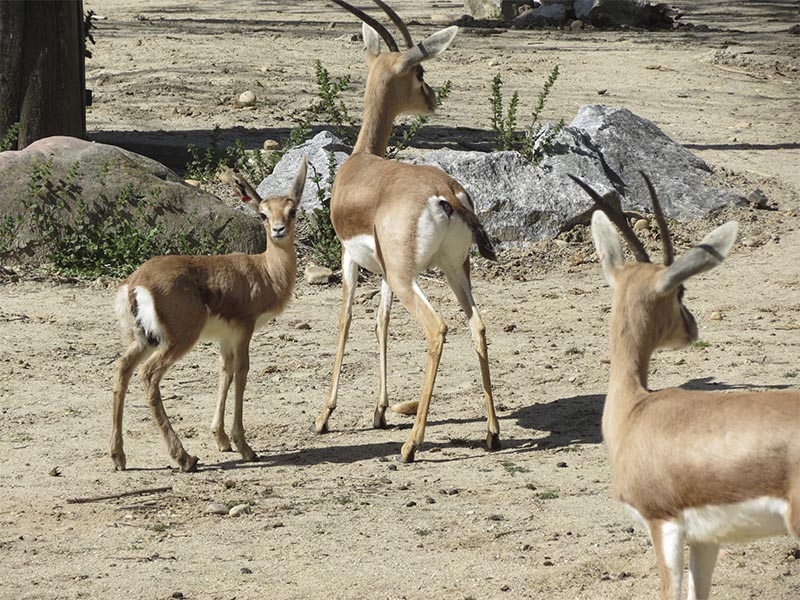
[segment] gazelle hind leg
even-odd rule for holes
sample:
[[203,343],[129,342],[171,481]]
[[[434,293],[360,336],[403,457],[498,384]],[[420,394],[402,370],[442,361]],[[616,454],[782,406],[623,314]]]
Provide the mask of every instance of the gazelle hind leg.
[[246,441],[243,423],[243,401],[249,369],[249,344],[252,332],[247,332],[239,342],[237,346],[234,358],[234,370],[235,400],[233,422],[231,432],[232,441],[245,461],[257,461],[258,457]]
[[469,257],[460,269],[443,269],[450,285],[468,321],[473,341],[479,358],[487,415],[487,431],[486,444],[487,450],[496,450],[500,448],[499,431],[499,425],[494,404],[488,357],[488,349],[485,332],[485,328],[472,294],[469,276]]
[[682,583],[684,564],[684,530],[678,523],[662,520],[651,520],[647,522],[656,556],[661,588],[661,600],[680,600],[682,591]]
[[215,438],[219,450],[223,452],[228,452],[232,451],[230,439],[225,431],[224,423],[226,402],[229,389],[234,378],[234,355],[233,350],[230,345],[226,340],[220,340],[218,399],[213,419],[211,425],[211,431]]
[[336,355],[333,366],[329,393],[322,410],[315,421],[314,428],[315,432],[319,434],[327,432],[328,428],[328,419],[336,407],[339,383],[345,348],[352,316],[352,307],[358,280],[358,264],[350,258],[348,251],[343,249],[342,260],[343,282],[342,280],[343,294],[342,305],[339,322],[339,334]]
[[123,447],[122,425],[125,399],[133,371],[140,362],[153,352],[153,348],[148,346],[141,346],[137,341],[132,340],[125,352],[117,361],[115,367],[113,394],[112,427],[109,446],[109,451],[115,466],[115,470],[126,470],[126,458]]
[[689,545],[689,571],[688,596],[688,600],[706,600],[710,594],[712,575],[719,553],[719,545],[712,543],[698,543]]
[[389,284],[397,297],[404,306],[421,325],[426,336],[428,347],[424,379],[415,421],[410,437],[404,444],[401,450],[401,460],[406,463],[413,462],[416,451],[423,443],[430,402],[447,331],[447,326],[430,304],[415,279],[411,283],[398,278],[390,278]]
[[174,431],[164,408],[160,388],[160,382],[167,370],[187,351],[192,347],[194,340],[181,346],[172,344],[159,348],[140,369],[140,377],[143,383],[148,404],[154,419],[161,432],[170,455],[178,464],[183,471],[190,472],[196,470],[197,458],[188,454]]
[[379,305],[376,320],[376,335],[379,347],[379,383],[378,396],[373,421],[373,428],[386,428],[385,412],[389,404],[388,400],[387,381],[388,374],[387,363],[387,343],[388,327],[393,296],[391,289],[385,279],[382,279]]

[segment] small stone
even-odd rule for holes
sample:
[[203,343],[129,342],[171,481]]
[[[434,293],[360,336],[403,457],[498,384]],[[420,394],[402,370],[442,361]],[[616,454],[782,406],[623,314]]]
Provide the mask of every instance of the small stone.
[[61,468],[57,466],[55,467],[54,467],[49,471],[49,475],[53,477],[60,477],[62,473]]
[[207,505],[205,512],[209,514],[214,514],[225,515],[229,514],[230,509],[226,504],[218,502],[212,502]]
[[509,323],[503,327],[503,331],[507,333],[513,332],[517,327],[515,323]]
[[638,219],[634,224],[633,229],[638,232],[643,231],[649,229],[650,225],[649,221],[646,219]]
[[335,21],[334,22],[330,22],[328,26],[328,29],[335,29],[337,25]]
[[311,325],[306,322],[302,322],[295,325],[295,329],[302,330],[309,330],[311,329]]
[[239,571],[243,574],[252,574],[252,570],[246,567],[242,567]]
[[242,514],[250,514],[251,510],[249,504],[240,504],[230,508],[228,514],[232,517],[236,517]]
[[239,104],[243,105],[247,105],[252,104],[256,101],[256,97],[255,93],[251,90],[247,90],[241,94],[238,99]]
[[584,28],[584,22],[581,20],[577,19],[573,21],[572,21],[569,27],[573,30],[580,30]]
[[560,468],[565,468],[569,465],[566,462],[562,461],[557,463],[557,467]]
[[712,320],[718,320],[716,321],[722,320],[722,316],[720,312],[716,311],[714,311],[710,314],[709,318]]
[[686,362],[684,358],[678,358],[673,364],[677,366],[680,366],[686,364]]
[[231,479],[226,479],[223,484],[226,490],[227,489],[231,489],[235,487],[236,485],[236,481]]
[[329,283],[333,274],[331,270],[325,267],[313,265],[309,265],[305,270],[304,276],[307,283],[314,285],[324,285]]
[[272,151],[280,148],[280,143],[275,140],[270,139],[266,139],[263,143],[263,149]]
[[201,183],[199,180],[195,179],[186,179],[185,182],[188,185],[192,187],[196,187],[196,188],[200,187]]
[[413,507],[417,505],[418,504],[414,501],[410,501],[405,504],[406,507]]
[[759,209],[763,209],[768,208],[768,199],[765,193],[759,188],[757,188],[750,193],[747,198],[751,205],[755,208]]
[[184,598],[185,597],[183,593],[179,591],[178,591],[171,593],[171,598],[177,599],[179,600]]
[[606,94],[608,90],[605,88],[597,90],[597,94],[602,96]]
[[431,497],[428,497],[424,500],[429,504],[435,504],[436,502],[436,500],[435,499]]

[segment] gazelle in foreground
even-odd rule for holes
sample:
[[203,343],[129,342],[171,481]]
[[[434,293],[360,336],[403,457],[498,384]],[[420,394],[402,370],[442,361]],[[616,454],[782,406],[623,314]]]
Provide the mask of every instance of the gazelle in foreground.
[[[296,278],[296,257],[294,245],[296,211],[306,179],[306,161],[303,159],[289,195],[262,200],[240,174],[232,173],[232,182],[244,202],[262,218],[267,236],[267,250],[259,255],[233,254],[218,256],[161,256],[150,259],[120,284],[116,299],[116,314],[129,342],[127,349],[116,364],[113,394],[113,420],[109,452],[118,471],[127,467],[122,436],[123,405],[130,378],[136,366],[147,358],[140,370],[148,404],[165,440],[169,454],[184,471],[195,471],[198,459],[188,454],[172,428],[163,406],[159,384],[166,371],[201,339],[214,338],[220,341],[219,397],[211,428],[220,451],[231,451],[231,439],[245,461],[257,460],[257,456],[246,442],[242,420],[243,398],[249,366],[249,343],[253,333],[281,312],[290,299]],[[235,382],[235,407],[230,439],[225,431],[224,417],[227,394],[232,381]]]
[[[418,276],[430,267],[438,267],[445,275],[468,320],[480,363],[488,419],[487,448],[499,448],[499,426],[493,403],[485,330],[470,289],[469,249],[474,241],[483,257],[496,260],[491,243],[475,214],[475,208],[464,188],[444,172],[433,167],[405,164],[384,158],[395,117],[401,113],[430,114],[436,109],[435,92],[425,83],[421,63],[442,53],[453,41],[458,27],[445,28],[414,46],[406,25],[382,2],[375,0],[401,30],[408,49],[400,52],[395,41],[382,25],[361,11],[340,0],[334,1],[363,20],[363,35],[369,69],[366,85],[363,123],[352,156],[340,167],[332,190],[331,219],[343,247],[343,301],[339,324],[339,336],[329,395],[314,425],[317,433],[327,432],[329,418],[336,406],[340,374],[360,266],[382,276],[380,304],[377,315],[376,332],[380,348],[379,391],[372,425],[377,428],[386,427],[385,412],[388,405],[386,347],[390,306],[395,295],[424,329],[428,347],[426,367],[419,402],[407,402],[398,409],[403,412],[417,411],[412,433],[401,449],[401,461],[411,462],[423,441],[427,415],[447,328],[418,285]],[[379,33],[391,51],[381,54]]]
[[[787,533],[800,535],[800,392],[782,391],[720,393],[673,388],[652,392],[647,389],[648,366],[652,352],[659,347],[682,347],[698,339],[696,320],[682,302],[685,280],[720,264],[728,254],[736,238],[738,225],[731,221],[719,227],[672,264],[671,239],[652,185],[647,179],[664,248],[665,265],[650,264],[646,252],[619,209],[580,180],[574,179],[590,194],[602,211],[593,213],[592,234],[606,279],[613,290],[610,329],[611,372],[602,425],[612,468],[612,492],[648,529],[656,555],[663,599],[681,598],[685,542],[690,547],[688,598],[708,598],[720,543],[744,541]],[[620,228],[639,262],[625,265],[617,231],[605,214]]]

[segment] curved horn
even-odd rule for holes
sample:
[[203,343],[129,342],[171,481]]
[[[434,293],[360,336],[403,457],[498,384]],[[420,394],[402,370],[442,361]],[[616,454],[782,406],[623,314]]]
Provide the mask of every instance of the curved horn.
[[[618,205],[618,196],[615,191],[605,196],[601,196],[585,182],[569,173],[568,176],[587,192],[594,201],[598,208],[604,212],[620,231],[625,239],[631,251],[638,262],[650,263],[650,259],[642,243],[636,235]],[[617,205],[614,204],[613,197],[617,196]]]
[[396,42],[387,29],[376,20],[365,13],[361,10],[341,0],[331,0],[335,3],[356,16],[365,23],[377,31],[392,52],[398,52],[399,50]]
[[654,215],[660,234],[662,243],[663,257],[664,264],[667,266],[671,265],[674,259],[674,250],[670,234],[666,220],[655,190],[648,176],[643,171],[639,171],[644,180],[648,188],[652,202]]
[[414,44],[409,31],[406,25],[395,11],[381,0],[373,0],[375,4],[379,6],[389,17],[395,25],[400,31],[404,39],[407,48],[412,48]]

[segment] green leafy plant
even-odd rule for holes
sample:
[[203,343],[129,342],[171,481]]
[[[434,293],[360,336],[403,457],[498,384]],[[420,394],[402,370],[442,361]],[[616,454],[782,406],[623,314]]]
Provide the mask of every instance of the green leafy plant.
[[11,125],[0,141],[0,152],[10,150],[15,150],[17,147],[20,127],[20,123],[18,122]]
[[506,109],[504,105],[501,76],[497,73],[492,81],[489,100],[491,112],[490,123],[494,136],[494,150],[514,150],[519,152],[534,164],[540,162],[551,148],[556,137],[566,124],[563,119],[554,125],[542,125],[539,120],[547,100],[559,75],[559,70],[557,64],[552,70],[537,98],[537,103],[531,113],[530,124],[521,127],[518,122],[519,94],[515,90]]
[[317,172],[313,165],[310,165],[314,172],[312,180],[317,189],[317,196],[320,206],[314,209],[310,215],[303,213],[307,220],[306,232],[300,240],[310,248],[313,259],[320,264],[332,269],[338,268],[341,263],[341,245],[337,237],[330,218],[331,185],[336,171],[336,163],[334,153],[329,151],[328,158],[328,172],[324,183],[322,173]]
[[[152,256],[166,254],[218,254],[228,251],[223,243],[215,240],[206,230],[193,239],[182,229],[171,239],[164,241],[161,227],[147,220],[146,209],[161,198],[161,189],[156,187],[144,195],[137,195],[133,184],[129,184],[114,198],[109,198],[104,191],[107,166],[100,174],[101,190],[95,203],[89,207],[83,196],[83,190],[78,181],[79,164],[75,162],[63,178],[56,179],[52,174],[53,159],[34,166],[28,185],[28,194],[25,203],[31,227],[48,246],[48,258],[56,269],[65,274],[83,277],[96,277],[100,275],[123,277]],[[128,213],[134,205],[133,214]]]

